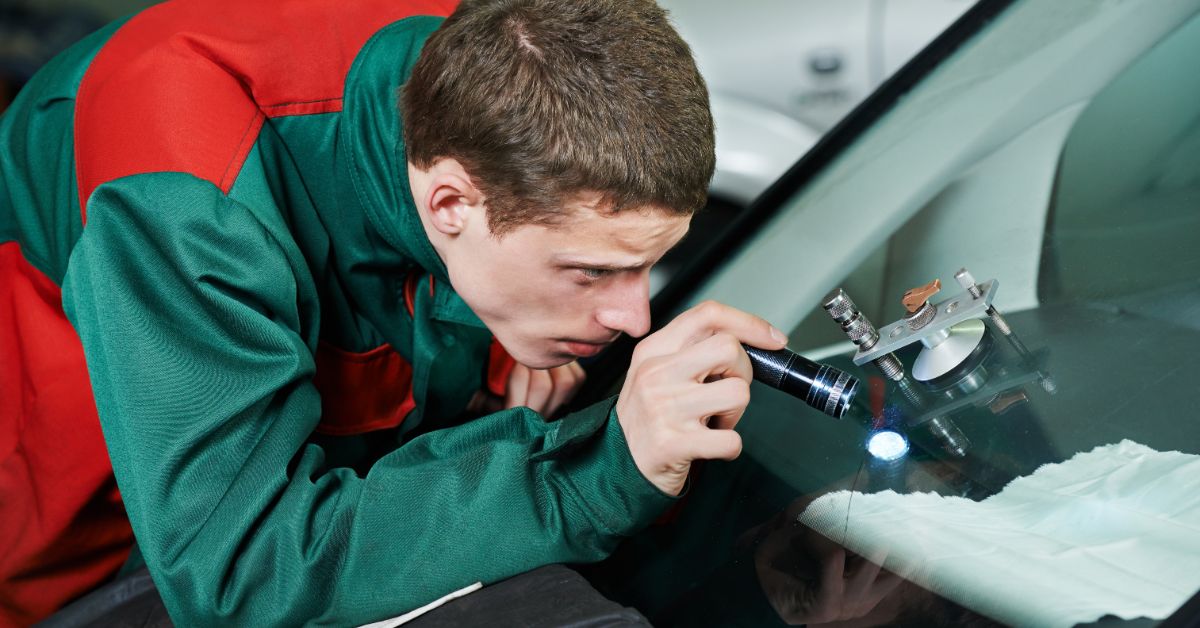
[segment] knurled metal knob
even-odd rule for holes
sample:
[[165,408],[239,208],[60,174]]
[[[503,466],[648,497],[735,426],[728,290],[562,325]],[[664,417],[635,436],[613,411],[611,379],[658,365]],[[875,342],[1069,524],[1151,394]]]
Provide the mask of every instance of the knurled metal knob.
[[[822,301],[822,306],[839,325],[853,343],[862,351],[868,351],[878,343],[880,336],[877,329],[862,314],[844,291],[839,288],[829,292]],[[889,379],[897,380],[903,377],[903,367],[895,356],[890,353],[872,360]]]
[[836,322],[843,323],[849,320],[855,315],[859,313],[858,309],[854,303],[840,287],[830,292],[826,296],[822,301],[822,306]]
[[931,304],[926,302],[922,307],[905,319],[909,328],[914,331],[920,330],[929,324],[935,317],[937,313],[937,309]]
[[879,340],[879,335],[875,327],[863,316],[854,303],[842,289],[838,288],[830,292],[822,301],[822,306],[840,326],[854,344],[863,349],[868,349],[874,346]]
[[853,343],[863,349],[869,349],[875,345],[879,339],[879,335],[876,329],[863,317],[859,315],[842,324],[842,328]]
[[955,273],[954,277],[961,287],[969,292],[973,298],[978,298],[983,294],[971,273],[964,267]]

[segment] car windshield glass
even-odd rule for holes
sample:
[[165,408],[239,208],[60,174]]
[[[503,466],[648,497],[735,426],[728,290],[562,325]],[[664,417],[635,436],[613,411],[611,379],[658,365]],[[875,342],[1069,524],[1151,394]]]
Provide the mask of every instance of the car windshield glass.
[[[709,463],[696,470],[685,502],[595,570],[593,578],[608,594],[638,607],[657,625],[763,625],[854,620],[857,625],[1153,625],[1173,615],[1200,590],[1200,419],[1192,405],[1200,337],[1200,72],[1200,1],[1194,0],[1016,1],[993,17],[863,129],[842,128],[850,138],[836,155],[792,169],[768,219],[695,286],[686,303],[713,298],[753,312],[788,330],[792,349],[849,373],[862,382],[851,409],[840,422],[775,389],[757,383],[739,428],[745,448],[738,461]],[[856,307],[836,322],[821,305],[839,287]]]

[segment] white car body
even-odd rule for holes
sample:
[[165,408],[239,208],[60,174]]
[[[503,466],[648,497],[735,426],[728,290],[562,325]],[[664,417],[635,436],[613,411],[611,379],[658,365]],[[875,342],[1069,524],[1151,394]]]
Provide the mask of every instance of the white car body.
[[973,4],[973,0],[754,0],[732,3],[709,0],[663,0],[676,27],[691,46],[710,89],[717,136],[717,170],[711,186],[712,197],[737,205],[746,206],[794,163],[826,132],[888,77]]

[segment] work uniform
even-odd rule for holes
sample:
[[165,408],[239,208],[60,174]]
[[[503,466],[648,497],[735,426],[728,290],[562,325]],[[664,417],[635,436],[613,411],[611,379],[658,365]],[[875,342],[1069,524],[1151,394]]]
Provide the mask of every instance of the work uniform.
[[425,40],[452,7],[443,2],[390,0],[279,2],[236,0],[174,0],[101,30],[55,59],[30,82],[0,122],[0,622],[26,624],[114,576],[136,542],[174,620],[181,625],[354,624],[396,615],[478,580],[490,582],[548,563],[598,560],[672,501],[638,473],[609,399],[554,423],[523,407],[471,419],[465,409],[475,392],[503,381],[508,356],[458,295],[424,232],[408,186],[397,96]]

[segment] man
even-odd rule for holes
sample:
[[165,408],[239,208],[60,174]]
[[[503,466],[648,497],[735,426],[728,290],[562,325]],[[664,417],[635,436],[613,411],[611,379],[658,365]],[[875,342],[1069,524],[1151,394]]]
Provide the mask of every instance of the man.
[[[380,0],[261,3],[239,0],[174,0],[102,30],[60,56],[32,81],[0,122],[0,339],[3,437],[0,593],[7,622],[31,621],[111,577],[126,560],[133,538],[177,624],[354,624],[396,615],[478,580],[490,582],[549,563],[595,561],[662,511],[682,490],[692,459],[736,457],[741,447],[733,428],[748,401],[749,363],[739,342],[778,349],[783,335],[758,318],[712,303],[690,310],[638,344],[620,396],[548,423],[582,377],[574,359],[595,354],[620,335],[648,333],[648,270],[686,231],[691,212],[702,204],[715,159],[706,92],[689,52],[655,4],[644,0],[475,2],[452,13],[445,2]],[[480,417],[482,390],[505,397],[505,409]]]

